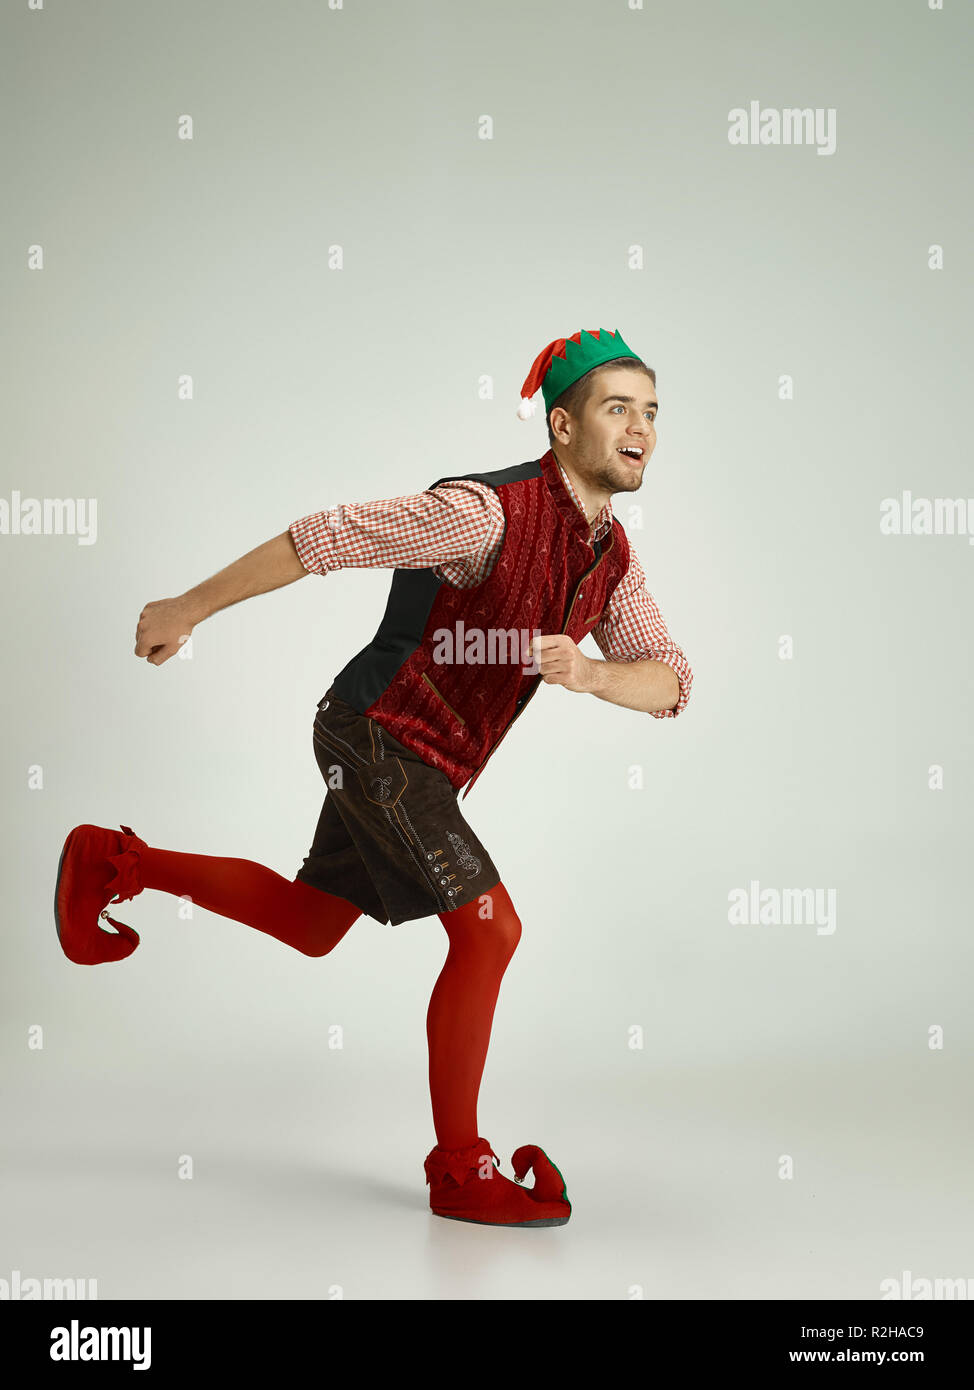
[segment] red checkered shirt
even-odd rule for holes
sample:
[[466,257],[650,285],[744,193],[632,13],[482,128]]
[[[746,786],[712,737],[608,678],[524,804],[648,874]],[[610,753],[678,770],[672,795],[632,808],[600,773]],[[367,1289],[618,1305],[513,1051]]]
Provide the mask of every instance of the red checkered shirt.
[[[501,550],[505,522],[502,504],[494,489],[472,480],[458,479],[412,495],[363,503],[345,503],[294,521],[289,528],[300,561],[308,571],[323,575],[342,568],[429,568],[442,580],[458,588],[474,587],[487,577]],[[689,699],[693,675],[683,651],[672,641],[657,605],[646,586],[645,573],[630,544],[630,562],[626,573],[612,594],[602,619],[590,632],[607,661],[628,662],[650,659],[668,665],[678,677],[680,693],[676,708],[649,712],[659,718],[673,718],[683,711]],[[589,528],[592,541],[607,533],[612,523],[611,503],[606,503]],[[559,465],[567,490],[584,516],[584,509],[564,468]]]

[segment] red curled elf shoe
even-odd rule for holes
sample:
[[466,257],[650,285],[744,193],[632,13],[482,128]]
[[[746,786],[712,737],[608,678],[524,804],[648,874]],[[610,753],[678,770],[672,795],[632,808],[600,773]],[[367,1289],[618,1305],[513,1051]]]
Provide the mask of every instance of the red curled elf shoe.
[[[528,1145],[518,1148],[511,1159],[516,1181],[511,1181],[498,1172],[494,1165],[500,1162],[487,1140],[479,1138],[475,1144],[457,1150],[433,1149],[425,1160],[426,1181],[430,1186],[430,1207],[433,1214],[452,1219],[489,1225],[545,1227],[566,1224],[570,1217],[571,1207],[562,1175],[538,1146]],[[529,1189],[519,1185],[532,1167],[535,1174],[535,1185]]]
[[[124,959],[138,947],[141,938],[133,929],[109,916],[107,905],[131,899],[143,890],[138,854],[149,846],[128,827],[121,826],[122,835],[115,831],[87,824],[77,826],[69,833],[62,850],[57,873],[54,910],[57,933],[64,954],[74,963],[91,965]],[[104,918],[116,929],[116,933],[104,932],[98,923]]]

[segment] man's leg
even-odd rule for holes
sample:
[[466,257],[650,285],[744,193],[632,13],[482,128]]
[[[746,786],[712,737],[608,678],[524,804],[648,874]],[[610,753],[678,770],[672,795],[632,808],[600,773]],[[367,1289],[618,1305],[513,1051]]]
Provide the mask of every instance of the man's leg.
[[[307,878],[307,863],[292,882],[260,864],[244,859],[192,854],[152,848],[126,825],[119,831],[84,823],[70,830],[61,853],[56,880],[54,912],[59,942],[67,958],[78,964],[92,965],[125,959],[139,944],[139,934],[108,910],[115,904],[128,901],[148,887],[189,899],[200,906],[253,927],[310,956],[321,956],[333,949],[364,910],[351,900],[318,888],[319,881],[344,887],[342,878]],[[104,918],[116,931],[110,932],[99,925]]]
[[352,903],[299,880],[290,881],[261,864],[241,858],[226,858],[149,848],[140,854],[143,886],[188,898],[196,905],[260,930],[309,956],[322,956],[333,950],[362,912]]
[[477,1102],[490,1039],[494,1012],[502,978],[521,937],[521,922],[504,885],[500,882],[481,897],[440,916],[449,938],[448,954],[431,996],[427,1018],[430,1095],[438,1146],[454,1151],[478,1141]]

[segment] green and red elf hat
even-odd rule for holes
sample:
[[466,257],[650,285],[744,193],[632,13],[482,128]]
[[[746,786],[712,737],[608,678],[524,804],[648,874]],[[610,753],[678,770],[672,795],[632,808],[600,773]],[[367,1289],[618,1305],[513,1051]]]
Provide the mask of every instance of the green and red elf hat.
[[519,418],[525,421],[535,413],[536,403],[532,398],[541,387],[547,414],[558,397],[576,381],[597,366],[619,357],[631,357],[642,361],[623,341],[619,333],[602,330],[581,330],[567,339],[563,338],[552,341],[536,358],[521,388],[521,403],[517,412]]

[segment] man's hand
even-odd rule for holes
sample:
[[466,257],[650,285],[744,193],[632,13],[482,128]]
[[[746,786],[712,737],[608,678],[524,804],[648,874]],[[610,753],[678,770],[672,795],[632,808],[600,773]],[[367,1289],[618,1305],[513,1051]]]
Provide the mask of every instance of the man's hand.
[[596,668],[603,664],[585,656],[570,637],[564,634],[555,634],[534,639],[533,648],[541,675],[545,683],[561,685],[572,691],[582,693],[594,693],[598,682],[598,673]]
[[160,665],[171,657],[190,636],[195,625],[226,607],[248,598],[290,584],[308,573],[298,555],[289,529],[256,548],[215,575],[179,597],[149,602],[142,611],[136,631],[135,655],[146,658],[151,664]]
[[656,659],[645,658],[628,662],[613,662],[586,657],[566,634],[556,634],[534,639],[532,646],[542,678],[546,683],[562,685],[570,691],[592,694],[605,701],[631,709],[653,713],[675,708],[680,699],[681,689],[678,677],[669,665]]
[[148,602],[142,611],[136,631],[135,656],[146,658],[150,664],[160,665],[176,653],[191,634],[197,620],[184,597]]

